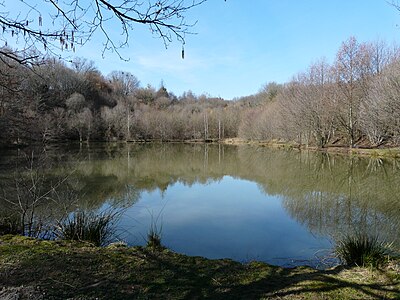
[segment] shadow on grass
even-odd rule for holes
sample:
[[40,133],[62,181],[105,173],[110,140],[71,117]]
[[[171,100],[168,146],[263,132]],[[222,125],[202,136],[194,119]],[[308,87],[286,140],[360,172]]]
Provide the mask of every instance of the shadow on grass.
[[266,265],[261,263],[253,263],[245,265],[229,260],[209,260],[199,257],[189,257],[173,253],[167,250],[158,251],[142,248],[129,248],[125,247],[105,248],[88,247],[83,244],[76,246],[76,244],[66,246],[66,242],[39,242],[31,240],[25,243],[10,244],[0,239],[0,288],[27,287],[34,286],[37,291],[43,293],[45,298],[56,299],[72,298],[79,299],[96,298],[105,299],[258,299],[263,297],[280,299],[285,298],[293,299],[307,297],[315,299],[324,298],[352,299],[356,298],[369,299],[395,298],[395,286],[388,281],[382,283],[378,280],[371,283],[364,283],[339,276],[344,269],[338,268],[328,271],[319,271],[308,268],[285,269]]
[[231,290],[227,297],[233,297],[245,299],[252,297],[258,298],[263,297],[275,297],[279,299],[286,298],[295,298],[297,295],[299,299],[305,297],[315,298],[315,295],[324,295],[324,298],[347,299],[379,299],[386,298],[387,293],[393,293],[393,284],[362,284],[352,282],[338,278],[339,269],[331,271],[327,271],[323,272],[319,271],[299,272],[295,269],[284,269],[273,277],[266,277],[256,281],[243,285],[237,287]]
[[[338,277],[339,273],[345,269],[340,267],[327,271],[320,271],[305,267],[286,269],[270,266],[260,263],[255,263],[248,265],[243,265],[230,260],[208,261],[204,262],[202,258],[194,257],[185,259],[185,263],[181,264],[171,263],[168,259],[158,256],[153,256],[152,259],[158,262],[160,268],[164,268],[173,272],[177,276],[176,280],[166,282],[165,285],[174,290],[182,290],[186,295],[181,299],[199,299],[203,298],[220,299],[259,299],[264,297],[281,299],[286,298],[292,299],[297,297],[302,300],[304,296],[314,298],[325,294],[325,297],[345,299],[380,299],[392,296],[397,298],[400,294],[395,295],[395,286],[391,283],[374,283],[370,284],[353,282]],[[157,296],[157,291],[164,290],[162,284],[153,285],[152,289]]]

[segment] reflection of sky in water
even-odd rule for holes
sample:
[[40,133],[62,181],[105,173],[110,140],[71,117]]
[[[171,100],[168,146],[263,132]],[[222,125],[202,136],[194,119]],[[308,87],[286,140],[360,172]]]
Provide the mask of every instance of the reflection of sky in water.
[[276,264],[290,264],[291,258],[303,265],[305,260],[313,259],[316,252],[321,249],[328,249],[331,245],[327,239],[313,236],[306,227],[299,224],[289,217],[282,206],[280,198],[275,196],[269,196],[260,191],[256,183],[225,176],[220,182],[212,182],[206,185],[196,184],[189,187],[177,182],[168,188],[162,195],[160,191],[142,193],[139,201],[129,209],[121,222],[122,227],[127,231],[127,240],[129,244],[145,244],[144,238],[150,227],[151,219],[155,219],[160,215],[158,226],[162,225],[163,244],[169,248],[180,253],[203,256],[210,258],[231,258],[238,261],[261,260]]
[[[399,245],[400,211],[399,203],[400,187],[400,165],[398,161],[329,155],[325,153],[288,151],[274,149],[242,146],[166,144],[129,144],[116,147],[100,143],[98,148],[83,147],[66,151],[46,151],[51,159],[51,168],[45,172],[53,183],[66,174],[71,174],[67,182],[67,192],[60,190],[59,195],[67,196],[67,202],[62,202],[61,208],[54,208],[58,214],[65,211],[65,205],[75,199],[69,195],[79,195],[79,207],[96,210],[104,206],[104,201],[113,206],[119,207],[132,205],[124,217],[119,237],[133,245],[144,244],[146,234],[150,227],[151,215],[155,218],[162,211],[158,225],[163,225],[163,241],[166,246],[178,252],[215,258],[227,257],[240,261],[261,260],[281,265],[306,264],[318,250],[325,249],[326,255],[331,245],[327,237],[339,237],[346,233],[362,232],[377,233],[381,239]],[[27,148],[25,155],[22,151],[9,150],[0,152],[0,191],[4,188],[12,194],[13,171],[17,162],[25,171],[26,157],[32,154]],[[7,204],[0,199],[0,212],[6,211]],[[77,208],[74,203],[70,210]]]

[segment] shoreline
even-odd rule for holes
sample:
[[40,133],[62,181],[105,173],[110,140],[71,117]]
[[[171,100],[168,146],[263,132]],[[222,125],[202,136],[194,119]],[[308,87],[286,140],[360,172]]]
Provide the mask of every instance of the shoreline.
[[163,143],[204,144],[218,144],[239,146],[244,145],[248,145],[260,147],[266,147],[280,149],[290,149],[304,151],[323,152],[333,154],[346,155],[350,156],[354,155],[364,157],[389,158],[396,159],[400,159],[400,147],[355,147],[351,148],[344,145],[337,145],[339,146],[329,145],[322,148],[314,146],[301,145],[293,142],[284,142],[275,140],[271,141],[263,140],[247,140],[239,138],[227,138],[223,139],[210,139],[206,140],[202,139],[180,140],[133,140],[125,141],[121,140],[115,141],[106,141],[96,140],[88,142],[84,141],[80,143],[79,141],[63,141],[45,144],[39,143],[25,144],[15,145],[17,144],[3,145],[0,146],[0,150],[21,149],[33,146],[38,146],[40,145],[44,147],[48,146],[73,145],[71,144],[79,145],[104,144],[140,144]]
[[211,260],[201,257],[192,257],[176,253],[167,249],[153,250],[143,247],[128,247],[119,243],[100,248],[81,242],[40,240],[19,236],[0,236],[0,298],[11,299],[158,299],[197,299],[201,298],[218,299],[376,299],[395,299],[399,296],[400,286],[400,273],[398,261],[378,270],[367,268],[348,268],[340,266],[326,270],[318,270],[308,267],[282,268],[255,261],[245,264],[228,259]]
[[271,141],[267,141],[245,140],[237,138],[232,138],[230,139],[226,139],[221,141],[221,143],[229,145],[250,145],[262,147],[266,147],[282,149],[295,149],[301,151],[305,151],[324,152],[333,154],[352,155],[356,155],[368,157],[389,158],[393,158],[395,159],[400,158],[400,147],[395,147],[379,148],[367,147],[362,148],[360,147],[350,148],[346,146],[329,146],[321,148],[314,146],[309,146],[296,144],[288,142]]

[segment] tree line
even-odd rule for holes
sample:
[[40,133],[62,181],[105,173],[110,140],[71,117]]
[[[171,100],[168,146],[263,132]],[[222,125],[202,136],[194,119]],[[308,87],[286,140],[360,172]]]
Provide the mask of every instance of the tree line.
[[307,70],[296,75],[290,82],[277,86],[266,86],[266,91],[270,92],[270,97],[265,97],[265,90],[254,97],[258,99],[257,105],[247,109],[242,116],[239,128],[239,136],[250,139],[295,141],[300,144],[311,145],[321,147],[338,144],[350,147],[363,146],[400,145],[400,73],[399,48],[381,41],[369,43],[360,43],[353,36],[342,43],[332,64],[323,59],[311,64]]
[[[282,84],[268,83],[256,94],[230,101],[205,95],[195,95],[190,90],[178,96],[168,90],[162,82],[159,87],[142,86],[138,78],[129,72],[115,71],[105,76],[95,66],[93,62],[77,57],[69,63],[50,56],[29,68],[15,60],[3,55],[0,60],[0,143],[4,145],[77,140],[81,142],[97,140],[107,141],[162,140],[217,140],[236,137],[259,140],[277,140],[321,147],[332,145],[359,146],[400,146],[400,71],[399,48],[382,41],[361,43],[352,37],[342,43],[331,65],[323,58],[311,64],[307,70],[298,74],[289,82]],[[11,52],[10,48],[2,52]]]
[[189,91],[178,97],[166,89],[162,82],[159,88],[149,86],[142,87],[139,80],[130,72],[115,71],[105,77],[96,67],[93,62],[80,58],[74,59],[69,66],[63,61],[51,57],[29,69],[11,59],[3,56],[0,62],[0,136],[2,144],[22,144],[34,142],[53,142],[71,140],[87,141],[100,140],[106,141],[127,140],[166,140],[211,139],[233,137],[237,135],[238,128],[237,109],[225,100],[204,95],[197,96]]

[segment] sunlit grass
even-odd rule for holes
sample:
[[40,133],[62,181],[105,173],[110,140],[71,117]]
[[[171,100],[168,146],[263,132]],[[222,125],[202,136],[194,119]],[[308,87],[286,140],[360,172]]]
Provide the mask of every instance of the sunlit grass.
[[378,270],[374,268],[335,268],[327,270],[318,270],[307,267],[285,268],[273,266],[260,262],[244,264],[227,259],[206,259],[199,256],[192,257],[168,251],[160,251],[156,253],[147,247],[127,247],[120,243],[110,247],[88,247],[85,243],[66,241],[46,241],[20,236],[0,236],[0,281],[3,285],[0,298],[14,299],[17,291],[23,296],[29,294],[30,298],[64,299],[132,299],[193,299],[197,297],[212,299],[397,299],[400,285],[397,268],[399,261],[393,261],[393,267],[387,266]]

